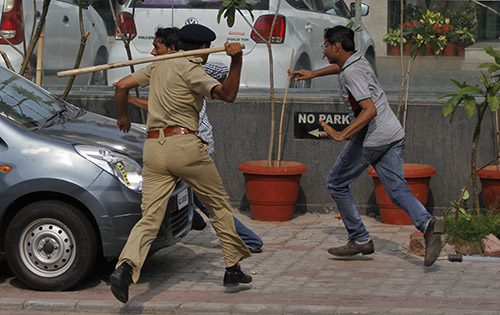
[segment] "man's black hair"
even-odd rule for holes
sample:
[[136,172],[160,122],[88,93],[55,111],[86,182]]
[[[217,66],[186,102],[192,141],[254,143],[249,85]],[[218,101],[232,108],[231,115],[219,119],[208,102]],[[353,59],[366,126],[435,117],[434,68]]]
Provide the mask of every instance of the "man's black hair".
[[206,47],[210,47],[211,43],[209,42],[205,43],[197,42],[192,42],[182,41],[182,39],[179,43],[179,49],[182,50],[186,51],[191,50],[200,49],[202,45],[206,44]]
[[155,33],[155,37],[159,38],[162,44],[164,44],[167,48],[173,46],[175,50],[178,50],[179,46],[179,40],[178,33],[179,29],[177,27],[173,27],[161,28],[161,27],[157,29]]
[[352,29],[342,26],[337,26],[325,29],[324,38],[331,44],[340,43],[343,49],[347,52],[355,50],[354,37],[354,32]]

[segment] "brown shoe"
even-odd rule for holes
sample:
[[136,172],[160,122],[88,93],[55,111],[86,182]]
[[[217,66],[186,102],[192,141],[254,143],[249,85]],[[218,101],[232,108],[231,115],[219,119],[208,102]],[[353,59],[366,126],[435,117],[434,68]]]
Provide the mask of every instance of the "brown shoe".
[[370,239],[367,243],[363,244],[359,244],[355,242],[356,241],[351,239],[345,245],[338,247],[333,247],[327,250],[331,255],[343,257],[348,256],[352,256],[360,253],[364,255],[374,254],[374,245],[372,240]]
[[439,256],[441,252],[442,247],[441,236],[444,232],[444,226],[443,222],[433,217],[429,222],[424,234],[426,249],[424,261],[424,266],[430,266],[436,261]]

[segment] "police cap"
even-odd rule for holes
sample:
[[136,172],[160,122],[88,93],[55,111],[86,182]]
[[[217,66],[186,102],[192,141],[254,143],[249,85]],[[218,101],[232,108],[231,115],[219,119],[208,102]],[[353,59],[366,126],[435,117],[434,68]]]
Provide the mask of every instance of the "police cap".
[[178,35],[180,40],[184,42],[206,43],[214,41],[216,38],[216,34],[212,30],[205,26],[198,24],[189,24],[184,26],[179,30]]

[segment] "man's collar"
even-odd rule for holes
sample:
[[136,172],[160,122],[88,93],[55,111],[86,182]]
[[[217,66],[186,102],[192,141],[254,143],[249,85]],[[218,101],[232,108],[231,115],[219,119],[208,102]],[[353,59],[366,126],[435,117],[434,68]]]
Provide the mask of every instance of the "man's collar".
[[345,69],[354,63],[360,60],[362,56],[361,52],[359,50],[357,51],[356,51],[347,59],[342,68],[340,71],[342,72]]

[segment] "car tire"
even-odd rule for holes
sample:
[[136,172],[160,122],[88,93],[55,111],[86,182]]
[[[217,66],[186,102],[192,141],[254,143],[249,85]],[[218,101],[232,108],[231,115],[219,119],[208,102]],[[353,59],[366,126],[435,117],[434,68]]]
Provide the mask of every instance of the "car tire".
[[[310,63],[308,58],[304,56],[301,56],[301,57],[294,66],[293,71],[300,70],[310,70],[311,68]],[[294,80],[292,80],[291,79],[289,88],[294,88],[298,89],[311,88],[311,80],[302,80],[298,81]]]
[[95,230],[85,215],[75,207],[66,203],[58,201],[38,201],[24,207],[15,215],[7,228],[5,243],[5,248],[8,265],[12,271],[24,284],[33,289],[40,290],[66,290],[75,286],[91,272],[95,263],[97,248],[97,239]]
[[[107,85],[107,72],[106,70],[102,70],[100,71],[92,72],[90,79],[90,85]],[[108,54],[106,50],[104,49],[100,49],[96,57],[94,64],[94,66],[102,65],[107,63],[108,59]]]

